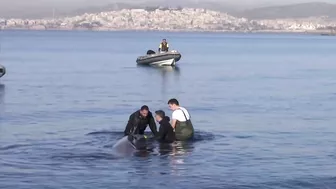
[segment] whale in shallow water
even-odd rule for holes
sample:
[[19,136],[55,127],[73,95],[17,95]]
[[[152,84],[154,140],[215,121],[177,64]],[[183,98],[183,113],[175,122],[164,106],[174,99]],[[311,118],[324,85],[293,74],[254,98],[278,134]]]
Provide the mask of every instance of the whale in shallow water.
[[122,156],[131,156],[135,154],[136,152],[141,151],[149,151],[153,149],[154,147],[152,143],[152,138],[149,138],[144,135],[127,135],[129,136],[125,136],[118,141],[117,142],[117,143],[113,145],[112,149],[115,154],[115,155]]
[[117,143],[113,145],[112,149],[115,154],[116,152],[116,155],[127,156],[129,156],[135,153],[136,151],[136,149],[128,139],[128,136],[124,136],[124,137],[120,139]]

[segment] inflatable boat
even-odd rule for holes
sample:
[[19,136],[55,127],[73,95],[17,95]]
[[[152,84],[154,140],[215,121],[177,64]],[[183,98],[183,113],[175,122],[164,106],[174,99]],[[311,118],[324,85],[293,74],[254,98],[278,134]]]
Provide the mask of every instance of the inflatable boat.
[[0,65],[0,78],[6,74],[6,68],[4,66]]
[[162,52],[156,53],[156,52],[152,50],[148,50],[147,53],[147,55],[138,57],[136,61],[137,64],[142,65],[161,66],[175,66],[177,61],[178,62],[181,58],[181,54],[178,51],[174,50],[166,52]]

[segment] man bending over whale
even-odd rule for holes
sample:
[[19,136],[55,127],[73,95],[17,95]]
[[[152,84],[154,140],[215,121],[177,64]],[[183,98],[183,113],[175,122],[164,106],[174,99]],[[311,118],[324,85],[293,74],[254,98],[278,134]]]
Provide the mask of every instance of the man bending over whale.
[[156,136],[157,132],[157,128],[152,114],[149,110],[148,106],[144,105],[143,105],[140,110],[137,111],[131,114],[129,118],[128,122],[124,131],[124,136],[132,134],[141,134],[143,135],[145,130],[148,124],[154,136]]
[[159,111],[155,111],[155,117],[156,121],[160,123],[159,131],[156,137],[157,140],[162,143],[171,143],[175,141],[175,134],[173,129],[170,123],[169,124],[170,118],[167,116],[166,116],[164,111],[162,110],[157,110]]

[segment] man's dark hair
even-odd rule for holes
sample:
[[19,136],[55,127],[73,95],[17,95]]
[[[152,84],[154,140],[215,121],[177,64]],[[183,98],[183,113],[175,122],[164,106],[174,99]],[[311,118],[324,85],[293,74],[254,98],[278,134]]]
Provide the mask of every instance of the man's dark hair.
[[168,102],[168,104],[172,104],[179,105],[179,103],[177,99],[173,98],[174,99],[170,99]]
[[158,110],[154,112],[156,113],[155,114],[159,115],[162,119],[163,118],[165,117],[165,112],[162,110]]
[[149,111],[149,107],[147,105],[143,105],[140,110],[142,111],[145,110]]

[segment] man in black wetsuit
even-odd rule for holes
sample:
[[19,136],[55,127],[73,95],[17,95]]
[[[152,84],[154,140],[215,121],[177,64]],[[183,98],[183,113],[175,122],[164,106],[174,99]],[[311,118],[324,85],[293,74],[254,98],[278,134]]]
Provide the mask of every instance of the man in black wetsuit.
[[156,124],[153,117],[152,113],[149,110],[148,106],[145,105],[141,107],[141,109],[131,114],[128,121],[127,125],[124,131],[124,136],[132,134],[144,134],[144,132],[146,129],[146,128],[148,124],[154,136],[158,133],[157,132]]
[[154,113],[156,114],[155,117],[156,121],[158,121],[160,125],[159,131],[156,137],[157,140],[162,143],[171,143],[175,141],[175,134],[173,129],[170,123],[169,122],[170,120],[168,116],[165,116],[165,112],[161,110],[159,110]]

